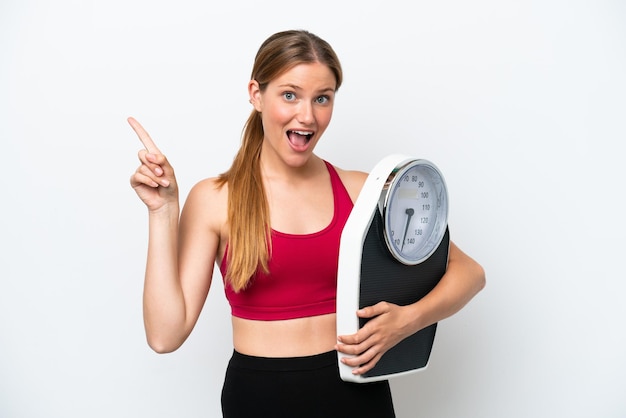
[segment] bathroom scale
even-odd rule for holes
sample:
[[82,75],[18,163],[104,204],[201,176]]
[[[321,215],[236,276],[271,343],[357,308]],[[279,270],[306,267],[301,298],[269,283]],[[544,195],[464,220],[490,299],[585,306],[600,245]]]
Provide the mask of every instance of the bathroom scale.
[[[436,165],[429,161],[401,154],[391,154],[379,161],[368,176],[343,229],[340,242],[337,287],[337,335],[354,334],[370,320],[358,318],[356,310],[384,301],[400,305],[407,305],[418,301],[434,288],[447,269],[449,245],[448,212],[448,194],[444,177]],[[362,375],[352,375],[353,368],[338,362],[342,380],[361,383],[388,379],[422,370],[428,365],[437,326],[437,322],[406,338],[384,354],[374,368]],[[345,357],[344,353],[338,353],[338,358]]]

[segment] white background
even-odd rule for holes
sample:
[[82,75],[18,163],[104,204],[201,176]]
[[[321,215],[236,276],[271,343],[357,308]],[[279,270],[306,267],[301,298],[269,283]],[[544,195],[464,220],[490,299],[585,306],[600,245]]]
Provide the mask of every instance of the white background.
[[451,238],[485,267],[489,284],[460,314],[441,322],[428,370],[392,381],[398,417],[625,417],[624,380],[626,373],[626,317],[624,259],[625,214],[623,149],[626,133],[626,3],[619,1],[364,1],[355,2],[231,1],[223,2],[131,0],[85,1],[2,0],[0,7],[0,415],[4,417],[217,417],[224,368],[231,351],[229,315],[218,273],[198,325],[185,345],[175,353],[160,356],[150,351],[143,335],[141,296],[147,233],[146,211],[128,184],[140,145],[125,119],[132,115],[142,122],[176,168],[183,199],[194,182],[227,169],[239,144],[240,132],[250,110],[246,89],[254,54],[264,38],[281,29],[306,28],[331,42],[343,62],[346,78],[337,98],[333,122],[319,146],[317,154],[344,168],[370,170],[380,158],[395,151],[433,160],[445,174],[451,197]]

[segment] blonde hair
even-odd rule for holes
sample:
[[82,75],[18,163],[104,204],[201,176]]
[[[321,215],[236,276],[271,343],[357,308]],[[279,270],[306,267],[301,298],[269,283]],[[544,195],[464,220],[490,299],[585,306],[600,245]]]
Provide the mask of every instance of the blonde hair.
[[[228,214],[229,238],[227,259],[228,271],[225,279],[236,292],[244,289],[257,271],[269,272],[268,264],[271,254],[271,234],[269,208],[262,180],[260,165],[260,157],[264,134],[261,113],[253,110],[244,126],[241,145],[229,170],[221,174],[218,179],[218,184],[222,186],[228,182]],[[318,62],[328,66],[336,77],[336,91],[342,83],[342,71],[340,63],[333,49],[326,41],[305,30],[290,30],[276,33],[265,40],[256,54],[251,79],[256,80],[262,93],[272,80],[299,64]]]

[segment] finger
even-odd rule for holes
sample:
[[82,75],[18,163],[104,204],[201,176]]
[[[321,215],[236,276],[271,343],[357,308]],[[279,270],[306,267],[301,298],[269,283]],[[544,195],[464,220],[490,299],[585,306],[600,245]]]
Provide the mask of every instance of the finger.
[[162,165],[165,161],[165,157],[161,154],[151,154],[144,149],[143,149],[138,152],[138,157],[140,161],[143,165],[147,165],[154,173],[155,175],[160,176],[164,175],[164,171]]
[[340,351],[348,354],[352,354],[357,355],[363,352],[373,344],[370,340],[372,335],[368,332],[365,332],[362,328],[358,333],[350,335],[342,336],[338,336],[338,342],[337,346]]
[[377,354],[371,359],[361,364],[361,366],[356,368],[352,370],[352,374],[355,375],[361,375],[368,372],[369,371],[376,365],[382,356],[382,354],[378,353],[380,354]]
[[161,152],[155,144],[147,132],[137,120],[130,116],[127,120],[148,152],[155,154],[161,154]]
[[338,341],[343,345],[346,346],[351,345],[355,345],[359,344],[359,338],[358,334],[353,334],[351,335],[342,335],[337,337]]
[[377,315],[374,307],[368,307],[360,309],[357,312],[357,316],[360,318],[371,318]]
[[354,374],[360,374],[364,372],[363,368],[371,369],[381,356],[372,346],[370,348],[361,353],[357,354],[351,354],[347,356],[339,358],[341,363],[352,368]]
[[146,177],[150,178],[153,181],[164,187],[168,187],[170,183],[170,181],[166,178],[162,177],[157,173],[156,173],[149,167],[145,165],[142,165],[142,166],[138,168],[137,173],[139,173]]
[[159,185],[158,183],[154,181],[151,177],[147,176],[146,175],[139,172],[135,172],[131,177],[130,182],[132,187],[134,188],[141,185],[145,185],[153,188],[157,188]]
[[357,355],[353,355],[350,357],[342,357],[341,360],[342,364],[355,368],[364,366],[368,363],[374,358],[376,354],[374,350],[369,350]]
[[385,301],[375,304],[375,305],[362,308],[357,311],[357,316],[361,318],[371,318],[382,314],[388,312],[389,306]]

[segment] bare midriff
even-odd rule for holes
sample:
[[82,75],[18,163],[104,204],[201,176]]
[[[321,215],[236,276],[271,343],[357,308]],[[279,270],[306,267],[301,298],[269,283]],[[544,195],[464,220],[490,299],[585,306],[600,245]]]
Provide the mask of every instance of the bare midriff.
[[235,350],[243,354],[264,357],[293,357],[313,355],[333,350],[337,341],[336,326],[336,314],[323,315],[285,320],[265,321],[244,319],[232,316],[233,332],[233,341]]

